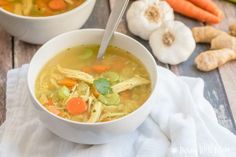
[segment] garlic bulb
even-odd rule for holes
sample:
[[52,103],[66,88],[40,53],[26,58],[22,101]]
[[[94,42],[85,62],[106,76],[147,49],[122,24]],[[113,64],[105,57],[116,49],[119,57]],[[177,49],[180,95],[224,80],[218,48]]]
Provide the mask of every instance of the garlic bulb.
[[159,0],[140,0],[132,3],[132,4],[128,10],[126,16],[129,30],[134,34],[146,40],[148,40],[151,34],[156,28],[160,27],[163,22],[171,20],[173,21],[174,19],[174,15],[173,10],[169,5],[167,2],[163,1],[159,2]]
[[151,47],[154,54],[161,62],[166,63],[173,65],[178,64],[187,60],[190,56],[194,50],[196,46],[196,44],[191,31],[186,25],[179,21],[169,21],[164,24],[151,34],[149,43]]

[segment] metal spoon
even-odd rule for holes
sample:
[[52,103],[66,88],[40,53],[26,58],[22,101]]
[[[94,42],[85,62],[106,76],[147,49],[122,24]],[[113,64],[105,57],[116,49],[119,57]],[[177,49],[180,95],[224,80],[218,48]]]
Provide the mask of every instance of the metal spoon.
[[114,7],[114,8],[111,13],[108,20],[106,27],[101,44],[97,57],[97,59],[102,59],[105,52],[109,43],[114,32],[117,28],[120,21],[125,11],[128,4],[129,0],[116,0]]

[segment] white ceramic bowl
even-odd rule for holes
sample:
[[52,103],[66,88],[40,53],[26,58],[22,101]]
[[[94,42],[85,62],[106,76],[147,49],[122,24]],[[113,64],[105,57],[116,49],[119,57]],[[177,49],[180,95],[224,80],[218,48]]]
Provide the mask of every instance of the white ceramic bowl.
[[88,18],[91,14],[95,4],[96,0],[86,0],[84,3],[70,11],[60,14],[52,16],[41,17],[37,17],[21,16],[14,14],[5,10],[0,7],[0,25],[10,34],[18,38],[23,41],[30,43],[37,44],[42,44],[59,34],[63,33],[80,28],[87,20]]
[[84,123],[76,122],[64,119],[49,112],[39,103],[35,96],[35,82],[38,75],[40,71],[47,62],[55,56],[55,55],[68,48],[82,44],[99,44],[102,38],[104,30],[98,29],[82,29],[60,35],[49,41],[40,48],[36,53],[32,59],[30,63],[28,74],[28,85],[30,93],[32,97],[33,103],[36,108],[38,113],[41,120],[46,126],[50,130],[57,135],[63,138],[77,143],[88,144],[99,144],[106,143],[125,134],[129,133],[135,130],[147,117],[156,101],[157,97],[157,69],[156,64],[154,59],[147,49],[135,40],[123,34],[119,33],[115,33],[114,37],[112,38],[111,45],[113,45],[130,52],[140,60],[141,60],[146,67],[150,75],[151,80],[152,84],[152,92],[150,96],[146,102],[139,108],[130,114],[122,118],[107,122],[91,123]]

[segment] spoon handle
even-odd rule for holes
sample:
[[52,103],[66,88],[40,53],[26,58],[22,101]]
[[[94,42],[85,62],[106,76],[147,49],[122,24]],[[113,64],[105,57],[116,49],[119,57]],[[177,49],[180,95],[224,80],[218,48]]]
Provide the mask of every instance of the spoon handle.
[[129,0],[116,0],[114,7],[109,17],[106,27],[101,44],[101,45],[98,52],[97,59],[101,59],[103,56],[106,50],[109,43],[114,32],[117,28],[120,21],[125,11],[128,4]]

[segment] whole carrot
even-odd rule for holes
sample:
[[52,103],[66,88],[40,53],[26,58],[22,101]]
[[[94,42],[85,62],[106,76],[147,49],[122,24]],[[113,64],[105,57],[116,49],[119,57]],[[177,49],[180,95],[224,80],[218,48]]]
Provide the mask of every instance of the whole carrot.
[[187,0],[193,3],[195,5],[215,15],[221,18],[222,20],[224,16],[224,14],[212,0]]
[[220,18],[215,15],[208,12],[196,6],[189,1],[185,0],[166,0],[175,11],[179,13],[197,20],[211,24],[216,24],[220,22],[221,20]]

